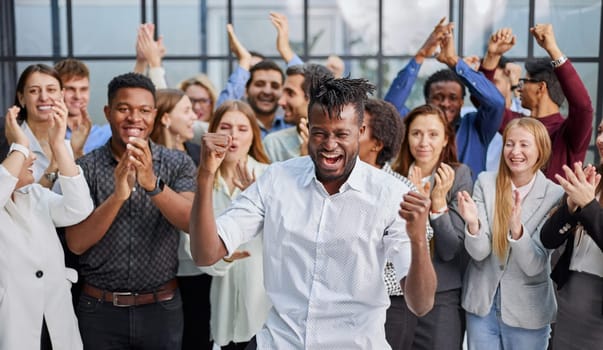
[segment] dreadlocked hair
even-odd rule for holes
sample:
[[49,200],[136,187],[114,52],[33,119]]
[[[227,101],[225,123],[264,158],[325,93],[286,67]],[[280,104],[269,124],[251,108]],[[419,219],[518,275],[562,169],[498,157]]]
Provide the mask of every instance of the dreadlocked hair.
[[342,111],[346,105],[352,104],[358,117],[358,122],[361,126],[363,119],[364,103],[368,98],[368,94],[372,94],[376,87],[366,79],[356,79],[342,78],[338,79],[321,75],[314,75],[312,78],[312,83],[310,87],[310,99],[307,111],[311,111],[315,104],[320,105],[330,119],[334,118],[339,118]]

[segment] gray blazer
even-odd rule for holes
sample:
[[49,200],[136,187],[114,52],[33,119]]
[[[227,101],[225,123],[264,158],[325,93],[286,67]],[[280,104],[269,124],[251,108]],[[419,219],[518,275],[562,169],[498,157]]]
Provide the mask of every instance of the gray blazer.
[[521,211],[521,220],[523,224],[523,236],[518,240],[509,242],[509,255],[503,263],[492,251],[491,231],[494,217],[496,172],[487,172],[480,174],[475,184],[473,198],[477,205],[481,231],[475,237],[466,231],[465,238],[465,247],[471,258],[465,276],[462,303],[463,308],[468,312],[481,316],[487,315],[490,311],[497,288],[500,287],[502,321],[509,326],[531,329],[539,329],[551,323],[554,319],[557,307],[550,275],[550,255],[552,251],[543,247],[539,237],[540,228],[546,220],[552,208],[558,203],[564,192],[560,186],[545,178],[544,174],[539,170],[532,188],[523,201]]
[[472,192],[473,183],[471,175],[471,171],[468,166],[461,164],[455,169],[455,177],[451,188],[447,195],[448,212],[434,219],[430,219],[430,224],[434,232],[434,249],[432,261],[438,278],[437,292],[447,291],[462,288],[462,275],[465,271],[467,260],[467,254],[463,246],[465,224],[458,211],[457,193],[460,191]]

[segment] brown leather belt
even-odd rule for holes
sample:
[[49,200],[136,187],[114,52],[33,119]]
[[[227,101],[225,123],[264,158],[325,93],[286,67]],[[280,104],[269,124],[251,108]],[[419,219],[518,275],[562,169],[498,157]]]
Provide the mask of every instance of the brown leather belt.
[[94,298],[108,302],[111,302],[114,306],[123,307],[150,304],[162,301],[167,301],[172,299],[178,286],[177,279],[174,278],[158,288],[153,292],[146,293],[128,292],[111,292],[103,290],[87,284],[83,284],[82,292]]

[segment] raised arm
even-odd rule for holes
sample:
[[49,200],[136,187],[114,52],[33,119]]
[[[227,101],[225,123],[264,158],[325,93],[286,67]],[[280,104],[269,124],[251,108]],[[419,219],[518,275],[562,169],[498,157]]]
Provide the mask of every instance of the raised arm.
[[471,95],[476,98],[479,103],[477,114],[474,122],[483,143],[488,145],[498,130],[503,116],[505,102],[503,97],[496,87],[482,74],[474,70],[466,64],[463,60],[459,59],[456,53],[453,36],[451,35],[446,37],[442,41],[440,54],[437,57],[438,61],[442,62],[454,70],[457,75],[469,90]]
[[137,59],[135,71],[144,75],[147,63],[149,67],[148,75],[158,89],[167,88],[167,83],[165,77],[165,72],[162,66],[162,60],[165,55],[166,51],[163,41],[163,36],[159,37],[156,42],[153,37],[155,28],[154,23],[148,23],[140,26],[138,32],[136,45]]
[[568,117],[565,124],[564,137],[568,146],[576,153],[582,153],[581,159],[583,159],[591,139],[592,134],[593,112],[593,106],[587,90],[574,67],[558,46],[555,37],[552,24],[539,24],[529,29],[536,41],[548,54],[552,61],[557,65],[554,70],[568,103]]
[[206,133],[202,138],[201,158],[197,178],[197,188],[193,203],[190,221],[190,246],[193,259],[197,265],[208,266],[212,265],[227,255],[227,250],[225,245],[218,235],[213,206],[213,188],[215,177],[220,166],[232,141],[230,136],[211,133]]
[[270,12],[270,18],[272,23],[277,30],[277,35],[276,46],[281,56],[285,61],[289,65],[301,64],[303,63],[295,53],[290,45],[289,36],[289,28],[288,21],[287,17],[283,14],[275,12]]
[[400,216],[406,220],[407,233],[410,239],[411,245],[411,260],[409,269],[407,275],[401,282],[401,287],[404,292],[406,302],[410,310],[417,316],[423,316],[433,308],[437,283],[437,279],[427,246],[425,221],[427,220],[431,202],[429,198],[417,192],[408,192],[403,198],[399,212]]
[[241,99],[245,94],[245,85],[250,77],[251,59],[252,57],[248,50],[242,44],[237,37],[232,24],[228,23],[227,26],[227,31],[229,43],[231,51],[238,59],[238,66],[229,77],[226,85],[219,95],[217,100],[216,107],[220,106],[224,102],[228,100],[234,100]]
[[440,44],[440,42],[445,36],[449,35],[449,31],[453,24],[444,24],[446,17],[440,20],[416,54],[402,70],[398,74],[392,83],[384,98],[387,101],[393,104],[397,109],[401,116],[405,116],[409,110],[405,105],[406,101],[410,94],[413,86],[418,76],[419,69],[426,58],[433,56]]
[[1,164],[4,169],[0,169],[0,206],[4,207],[6,203],[10,198],[17,184],[19,175],[26,161],[33,156],[29,149],[29,140],[17,123],[17,116],[21,107],[13,106],[8,109],[5,119],[5,130],[6,142],[11,146],[11,150]]

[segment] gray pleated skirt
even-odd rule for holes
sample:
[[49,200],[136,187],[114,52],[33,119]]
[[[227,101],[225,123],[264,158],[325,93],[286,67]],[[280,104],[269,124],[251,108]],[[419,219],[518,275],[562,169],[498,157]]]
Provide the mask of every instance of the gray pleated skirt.
[[569,280],[558,293],[558,314],[552,342],[552,350],[590,350],[603,349],[603,278],[591,274],[572,271]]

